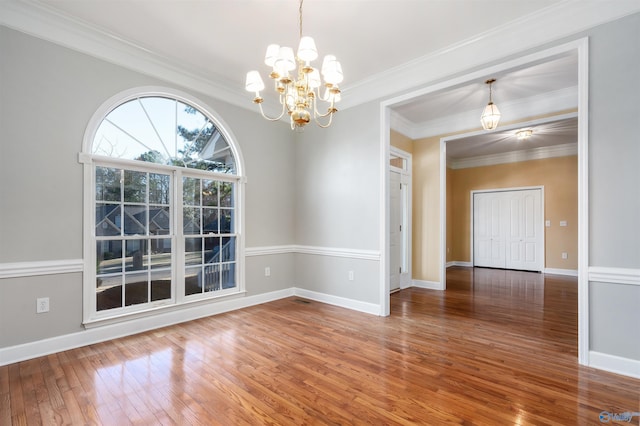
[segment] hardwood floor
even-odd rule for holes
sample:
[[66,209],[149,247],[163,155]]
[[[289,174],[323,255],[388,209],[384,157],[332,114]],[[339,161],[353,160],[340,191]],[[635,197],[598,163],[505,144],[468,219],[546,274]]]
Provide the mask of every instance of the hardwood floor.
[[[311,424],[468,424],[507,425],[543,424],[574,425],[600,424],[599,413],[640,412],[640,381],[577,365],[577,285],[574,278],[482,269],[450,268],[447,292],[411,288],[392,294],[391,317],[381,318],[299,298],[287,299],[6,366],[0,368],[0,425],[73,424],[194,424],[198,425]],[[635,416],[630,424],[638,424],[640,418]]]

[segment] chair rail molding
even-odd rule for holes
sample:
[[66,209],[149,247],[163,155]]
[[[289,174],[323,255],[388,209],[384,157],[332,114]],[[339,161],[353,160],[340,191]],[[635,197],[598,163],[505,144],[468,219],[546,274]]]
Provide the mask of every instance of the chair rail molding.
[[599,267],[591,266],[588,270],[588,281],[608,283],[634,285],[640,285],[640,269],[605,267]]
[[84,268],[84,261],[81,259],[68,259],[66,260],[36,261],[31,261],[8,263],[0,263],[0,279],[48,275],[83,272]]

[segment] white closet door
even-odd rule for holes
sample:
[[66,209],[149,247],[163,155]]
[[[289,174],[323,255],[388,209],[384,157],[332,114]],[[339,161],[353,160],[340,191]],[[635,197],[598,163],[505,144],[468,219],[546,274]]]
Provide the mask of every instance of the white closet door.
[[543,228],[542,209],[541,190],[515,191],[509,195],[509,213],[510,219],[509,223],[508,246],[506,262],[506,268],[535,271],[542,271],[544,265],[543,258]]
[[544,268],[544,251],[542,197],[540,189],[477,193],[474,195],[474,266],[540,271]]
[[498,191],[494,193],[483,193],[474,195],[474,262],[475,266],[479,266],[501,268],[505,268],[506,262],[505,252],[506,248],[506,229],[505,225],[507,221],[505,217],[506,210],[504,205],[505,200]]

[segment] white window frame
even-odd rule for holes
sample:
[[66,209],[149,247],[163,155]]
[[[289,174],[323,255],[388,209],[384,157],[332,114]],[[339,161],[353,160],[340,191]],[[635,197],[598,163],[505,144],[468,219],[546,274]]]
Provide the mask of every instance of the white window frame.
[[[83,254],[84,263],[83,274],[83,324],[86,328],[155,315],[159,313],[182,308],[197,303],[214,303],[219,300],[245,293],[245,278],[244,197],[245,191],[244,162],[235,137],[230,131],[228,126],[211,107],[194,97],[178,90],[154,86],[129,89],[113,96],[100,106],[88,123],[83,140],[82,150],[79,154],[79,161],[83,166],[83,239],[84,243]],[[95,166],[102,166],[150,172],[159,172],[171,175],[172,232],[170,236],[172,243],[172,298],[121,308],[114,310],[96,311],[96,282],[95,191]],[[194,107],[210,119],[228,143],[234,157],[236,173],[232,175],[182,167],[172,166],[125,159],[120,159],[92,154],[92,144],[97,130],[104,119],[112,110],[125,103],[137,98],[154,96],[174,99]],[[234,199],[234,234],[236,238],[236,286],[230,289],[185,296],[184,291],[184,238],[182,224],[182,178],[184,176],[230,182],[235,184]]]

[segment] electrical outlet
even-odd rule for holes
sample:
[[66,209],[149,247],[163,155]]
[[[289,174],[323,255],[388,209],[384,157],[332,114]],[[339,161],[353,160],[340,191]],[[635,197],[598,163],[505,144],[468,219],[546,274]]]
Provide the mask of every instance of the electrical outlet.
[[565,260],[568,259],[568,253],[566,252],[562,252],[561,256],[563,260],[564,258]]
[[348,273],[348,277],[349,281],[353,281],[354,279],[354,271],[349,271]]
[[270,267],[265,267],[265,277],[269,277],[271,274],[271,272]]
[[36,313],[44,313],[49,312],[49,300],[48,296],[43,298],[37,298],[36,305]]

